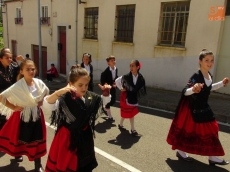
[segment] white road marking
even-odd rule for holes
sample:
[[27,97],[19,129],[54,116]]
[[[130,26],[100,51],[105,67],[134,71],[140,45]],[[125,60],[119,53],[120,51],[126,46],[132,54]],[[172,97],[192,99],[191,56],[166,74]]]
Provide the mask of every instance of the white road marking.
[[[95,152],[106,158],[119,165],[132,172],[141,172],[141,171],[130,165],[111,155],[96,147],[95,148]],[[140,107],[144,108],[158,111],[168,113],[173,114],[176,112],[170,111],[169,111],[162,109],[155,108],[144,106],[139,105],[139,107]],[[230,127],[230,124],[226,123],[220,122],[217,121],[219,125],[222,125]],[[56,128],[55,126],[51,125],[47,122],[46,121],[46,125],[51,128],[55,130]],[[115,102],[119,103],[119,101],[117,101]]]
[[[141,172],[141,171],[130,165],[115,157],[111,155],[96,147],[95,148],[95,152],[106,158],[115,163],[130,171],[131,172]],[[56,128],[56,127],[47,122],[45,122],[46,126],[50,127],[50,128],[55,130]]]

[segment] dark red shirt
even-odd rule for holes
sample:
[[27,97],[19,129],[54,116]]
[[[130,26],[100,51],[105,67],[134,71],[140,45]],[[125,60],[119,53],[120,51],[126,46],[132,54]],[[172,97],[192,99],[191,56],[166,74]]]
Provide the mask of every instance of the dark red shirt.
[[52,68],[46,71],[51,73],[49,74],[52,74],[56,77],[58,77],[58,72],[56,68],[54,67],[50,67]]

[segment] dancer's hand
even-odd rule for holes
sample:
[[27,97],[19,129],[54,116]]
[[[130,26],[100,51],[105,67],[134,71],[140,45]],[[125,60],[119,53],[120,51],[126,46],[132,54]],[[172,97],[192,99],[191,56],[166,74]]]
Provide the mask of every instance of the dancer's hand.
[[111,86],[106,83],[102,86],[103,85],[99,84],[98,85],[102,91],[102,95],[106,97],[110,95],[110,92]]
[[38,107],[41,107],[43,104],[43,100],[39,102],[38,103]]
[[112,86],[114,88],[116,88],[117,87],[115,82]]
[[22,55],[18,55],[16,58],[17,61],[22,61],[26,59],[22,56]]
[[17,111],[21,111],[25,108],[18,106],[13,106],[15,107],[11,110]]
[[222,81],[224,85],[224,86],[228,86],[227,85],[229,82],[229,77],[228,79],[227,77],[222,80]]
[[203,87],[204,85],[204,83],[200,84],[202,83],[197,83],[193,86],[192,91],[195,93],[199,93]]
[[99,86],[101,90],[110,89],[111,89],[111,86],[106,83],[102,86],[103,85],[99,84],[97,85]]
[[69,84],[67,86],[60,89],[56,91],[55,90],[55,94],[59,97],[64,94],[68,92],[72,92],[77,94],[77,90],[76,87],[72,86]]

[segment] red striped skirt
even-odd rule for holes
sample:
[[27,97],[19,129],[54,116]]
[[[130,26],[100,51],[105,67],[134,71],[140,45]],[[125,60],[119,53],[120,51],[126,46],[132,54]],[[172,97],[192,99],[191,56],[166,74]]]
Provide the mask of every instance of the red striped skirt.
[[76,151],[71,151],[69,150],[70,140],[70,131],[65,127],[61,127],[57,133],[56,134],[52,142],[49,153],[48,157],[45,171],[48,172],[57,172],[55,171],[64,172],[76,172],[77,168],[77,164],[78,160],[77,156]]
[[41,111],[41,115],[39,120],[41,120],[41,121],[42,135],[43,139],[39,140],[29,143],[27,143],[19,141],[20,129],[21,120],[20,117],[20,112],[14,112],[8,120],[0,131],[0,151],[2,151],[12,156],[17,156],[26,155],[30,161],[34,161],[34,160],[43,156],[46,154],[46,129],[44,117],[42,110]]
[[224,155],[224,151],[218,137],[218,133],[219,129],[218,124],[215,120],[210,122],[198,123],[194,122],[189,105],[189,101],[187,100],[182,100],[177,114],[173,120],[167,137],[167,142],[171,145],[173,150],[178,149],[186,152],[189,153],[207,156],[222,156]]
[[136,106],[132,106],[127,104],[126,100],[127,96],[127,92],[123,91],[122,91],[120,95],[120,107],[121,117],[124,118],[132,118],[137,114],[139,113],[138,107]]

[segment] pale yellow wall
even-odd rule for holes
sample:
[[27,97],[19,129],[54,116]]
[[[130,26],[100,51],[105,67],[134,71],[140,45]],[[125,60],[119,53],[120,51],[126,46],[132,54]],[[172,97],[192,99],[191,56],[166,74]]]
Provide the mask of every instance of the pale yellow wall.
[[[222,40],[220,43],[220,51],[218,56],[217,67],[216,76],[215,80],[218,81],[223,80],[224,77],[229,77],[230,79],[230,53],[229,49],[230,41],[230,16],[227,16],[224,22],[224,27],[223,31]],[[222,93],[230,94],[230,87],[228,86],[229,87],[225,87],[219,90],[218,91]]]
[[[129,63],[131,59],[139,59],[143,64],[143,68],[141,71],[147,79],[147,84],[150,86],[156,86],[168,89],[180,90],[185,84],[194,71],[198,70],[198,54],[203,48],[207,48],[213,51],[215,55],[218,54],[218,48],[221,26],[223,22],[219,21],[209,21],[208,16],[211,6],[222,6],[226,2],[223,0],[197,0],[192,0],[190,4],[190,8],[185,48],[178,48],[157,46],[158,27],[161,3],[167,1],[159,0],[112,0],[108,1],[88,0],[86,4],[81,4],[82,8],[79,8],[79,35],[83,35],[84,8],[91,7],[99,7],[99,15],[98,42],[95,42],[93,47],[92,43],[79,37],[79,50],[87,50],[92,54],[94,59],[97,59],[95,63],[97,69],[95,78],[99,78],[101,72],[106,66],[105,57],[111,54],[115,55],[117,59],[117,66],[119,69],[119,75],[129,72]],[[127,4],[136,4],[134,34],[133,43],[126,43],[114,42],[114,30],[116,5],[124,5]]]
[[[75,63],[76,59],[76,0],[69,0],[68,3],[65,3],[61,0],[41,0],[41,6],[48,6],[49,9],[50,25],[41,25],[42,45],[43,46],[47,47],[47,66],[49,69],[51,62],[59,66],[58,58],[59,58],[57,47],[58,39],[58,35],[57,30],[58,26],[66,26],[67,50],[66,54],[67,58],[67,73],[68,73],[70,66]],[[39,45],[38,36],[38,15],[37,0],[25,0],[21,2],[13,2],[7,3],[8,15],[8,20],[9,42],[9,46],[11,49],[11,40],[17,40],[17,53],[24,55],[28,53],[31,55],[32,52],[31,45]],[[16,16],[16,7],[21,7],[22,14],[23,20],[23,25],[15,25],[14,20],[13,20]],[[4,13],[4,41],[6,46],[8,45],[7,40],[6,29],[7,31],[6,22],[6,16]],[[67,29],[69,25],[71,25],[71,29]],[[50,36],[50,29],[52,33]]]
[[[101,71],[105,69],[107,65],[105,58],[111,54],[115,55],[117,60],[117,66],[119,70],[119,75],[129,72],[129,63],[131,59],[137,59],[141,61],[143,67],[141,70],[147,81],[147,86],[154,86],[174,90],[181,90],[193,72],[198,69],[198,55],[202,48],[207,48],[213,51],[216,57],[217,64],[212,71],[216,81],[219,77],[222,65],[226,64],[226,60],[222,59],[224,50],[220,50],[220,44],[222,37],[223,21],[209,21],[208,18],[209,11],[211,6],[223,6],[226,0],[192,0],[190,4],[190,8],[185,48],[162,47],[157,45],[159,21],[161,2],[172,1],[170,0],[87,0],[86,4],[76,4],[76,0],[68,0],[68,4],[62,0],[41,0],[41,5],[48,5],[51,19],[51,26],[42,26],[42,45],[47,46],[48,56],[48,68],[50,63],[58,64],[58,59],[57,42],[58,38],[57,29],[58,26],[65,26],[67,27],[67,72],[71,65],[75,63],[76,57],[81,63],[82,54],[87,52],[93,55],[94,76],[95,80],[99,80]],[[21,2],[8,3],[8,9],[12,10],[8,17],[14,17],[16,12],[15,8],[21,5],[23,7],[22,13],[24,25],[15,25],[14,22],[9,22],[9,26],[10,40],[15,38],[18,42],[18,53],[25,54],[31,51],[31,44],[38,44],[37,34],[38,36],[37,23],[37,0],[25,0]],[[126,5],[128,4],[136,4],[135,21],[133,43],[126,43],[114,42],[115,17],[116,9],[116,5]],[[98,32],[98,40],[84,39],[84,10],[89,7],[99,7]],[[76,19],[76,6],[78,5],[78,19]],[[78,25],[78,34],[76,37],[76,22]],[[49,35],[50,28],[52,31],[52,35]],[[68,28],[71,24],[71,29]]]

